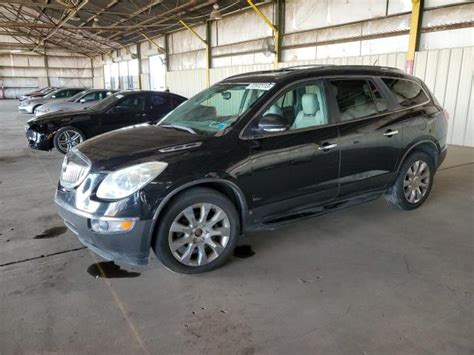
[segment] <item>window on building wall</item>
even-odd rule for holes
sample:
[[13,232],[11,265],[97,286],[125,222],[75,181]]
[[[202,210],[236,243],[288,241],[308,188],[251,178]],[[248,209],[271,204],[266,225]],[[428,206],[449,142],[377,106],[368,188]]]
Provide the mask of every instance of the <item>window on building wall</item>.
[[139,66],[138,59],[135,59],[128,61],[128,88],[131,89],[138,89],[139,87]]
[[120,89],[125,90],[125,89],[129,89],[128,75],[128,62],[126,61],[124,61],[119,63],[119,71]]
[[149,56],[149,62],[150,84],[150,90],[162,91],[166,90],[166,82],[165,78],[166,74],[166,66],[163,55]]
[[118,63],[112,63],[111,66],[111,88],[109,89],[119,89],[119,67]]
[[106,64],[103,68],[104,72],[104,87],[107,89],[112,89],[111,72],[111,66],[110,64]]

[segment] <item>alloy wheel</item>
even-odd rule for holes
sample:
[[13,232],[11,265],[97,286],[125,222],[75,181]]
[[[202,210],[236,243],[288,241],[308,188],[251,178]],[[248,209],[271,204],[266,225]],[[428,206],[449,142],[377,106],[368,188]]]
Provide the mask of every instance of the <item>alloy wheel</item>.
[[428,191],[431,177],[430,174],[430,170],[427,163],[421,160],[417,160],[410,166],[406,173],[403,186],[404,190],[404,194],[406,199],[409,203],[415,204],[421,201]]
[[169,230],[168,241],[169,247],[173,256],[181,263],[187,266],[201,266],[209,263],[216,259],[224,250],[230,239],[230,235],[231,231],[229,218],[222,208],[216,205],[209,203],[199,203],[188,207],[179,213],[173,221]]
[[67,152],[75,146],[82,142],[83,140],[81,134],[73,130],[66,130],[62,132],[61,132],[59,137],[58,138],[58,144],[61,149],[65,152]]

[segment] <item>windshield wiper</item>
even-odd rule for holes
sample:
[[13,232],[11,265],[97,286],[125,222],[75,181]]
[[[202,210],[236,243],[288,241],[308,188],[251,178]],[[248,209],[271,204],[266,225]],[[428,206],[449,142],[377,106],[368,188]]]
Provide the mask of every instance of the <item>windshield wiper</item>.
[[175,130],[180,130],[188,132],[192,134],[198,134],[191,128],[187,127],[178,125],[171,124],[168,124],[164,125],[159,125],[159,127],[170,128],[177,129]]

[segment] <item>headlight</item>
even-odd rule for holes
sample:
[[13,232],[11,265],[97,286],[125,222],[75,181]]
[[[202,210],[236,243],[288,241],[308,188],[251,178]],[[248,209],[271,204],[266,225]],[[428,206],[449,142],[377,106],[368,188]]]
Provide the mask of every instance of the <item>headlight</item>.
[[120,199],[129,196],[149,183],[165,170],[168,164],[164,162],[151,162],[134,165],[114,172],[109,173],[105,179],[101,183],[97,191],[97,197],[105,199]]

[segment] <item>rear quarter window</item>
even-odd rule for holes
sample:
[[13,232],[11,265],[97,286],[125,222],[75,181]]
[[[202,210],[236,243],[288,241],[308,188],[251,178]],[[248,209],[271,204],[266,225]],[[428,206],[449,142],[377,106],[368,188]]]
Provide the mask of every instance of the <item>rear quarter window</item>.
[[398,103],[403,107],[409,107],[414,106],[425,103],[429,101],[429,99],[425,92],[420,85],[413,81],[409,80],[388,78],[382,78],[382,79],[392,93]]

